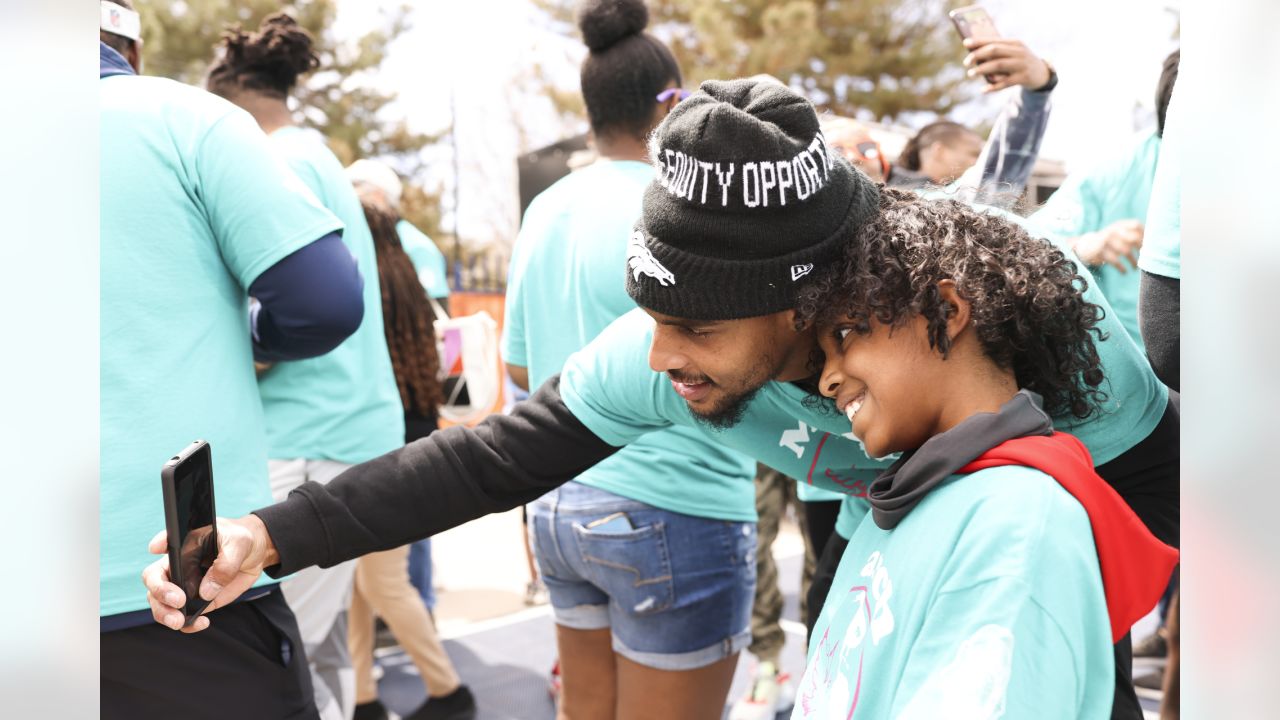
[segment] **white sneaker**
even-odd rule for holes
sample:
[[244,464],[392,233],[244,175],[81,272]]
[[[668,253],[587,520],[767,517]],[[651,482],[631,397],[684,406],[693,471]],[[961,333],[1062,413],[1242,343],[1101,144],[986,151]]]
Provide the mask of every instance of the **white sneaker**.
[[757,665],[750,689],[746,695],[734,704],[729,715],[729,720],[774,720],[778,712],[785,711],[794,704],[795,690],[791,683],[789,674],[780,672],[774,662],[764,661]]
[[532,606],[545,604],[549,602],[549,597],[547,589],[540,579],[536,579],[527,583],[524,598],[524,604],[527,606]]

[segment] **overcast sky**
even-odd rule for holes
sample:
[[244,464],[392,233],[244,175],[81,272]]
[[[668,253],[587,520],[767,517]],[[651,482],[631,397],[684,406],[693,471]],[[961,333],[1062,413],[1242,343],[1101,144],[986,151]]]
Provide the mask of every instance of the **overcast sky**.
[[[548,115],[546,106],[519,97],[518,76],[534,62],[562,74],[569,86],[576,81],[575,57],[581,57],[576,41],[562,39],[538,24],[538,13],[527,0],[486,0],[482,2],[412,0],[414,28],[394,44],[376,84],[399,92],[400,100],[393,112],[404,115],[415,129],[435,132],[450,126],[450,90],[456,92],[462,184],[460,198],[462,234],[474,238],[494,236],[510,240],[518,223],[514,159],[521,149],[516,123],[523,128],[525,144],[534,148],[558,140],[562,130]],[[1152,98],[1163,58],[1177,45],[1173,36],[1179,0],[984,0],[1002,36],[1020,38],[1057,67],[1061,79],[1041,155],[1066,162],[1068,170],[1090,164],[1124,146],[1140,124],[1152,122]],[[394,5],[384,0],[340,0],[336,32],[353,36],[377,24],[380,8]],[[992,118],[1007,98],[998,94],[956,111],[954,119],[968,123]],[[444,148],[431,155],[437,180],[451,183],[451,158]],[[452,216],[447,213],[445,227],[452,225]]]

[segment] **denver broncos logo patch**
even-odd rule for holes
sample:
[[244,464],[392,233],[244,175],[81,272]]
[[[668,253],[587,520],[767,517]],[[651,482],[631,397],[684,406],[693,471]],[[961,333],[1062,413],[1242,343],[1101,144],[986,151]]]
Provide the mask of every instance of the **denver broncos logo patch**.
[[674,275],[660,263],[647,247],[642,233],[637,230],[631,236],[628,243],[628,267],[637,282],[642,274],[654,278],[664,287],[674,285],[676,280]]

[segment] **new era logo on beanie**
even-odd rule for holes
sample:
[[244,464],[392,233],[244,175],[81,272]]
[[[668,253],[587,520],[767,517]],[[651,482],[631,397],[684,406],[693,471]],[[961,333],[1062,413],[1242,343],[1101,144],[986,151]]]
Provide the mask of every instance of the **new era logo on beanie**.
[[878,188],[828,147],[811,103],[774,80],[705,81],[698,92],[679,104],[653,134],[649,145],[657,173],[645,194],[642,216],[629,243],[627,289],[639,305],[667,315],[705,320],[726,320],[764,315],[792,308],[797,283],[822,263],[838,257],[843,243],[874,213],[878,200]]

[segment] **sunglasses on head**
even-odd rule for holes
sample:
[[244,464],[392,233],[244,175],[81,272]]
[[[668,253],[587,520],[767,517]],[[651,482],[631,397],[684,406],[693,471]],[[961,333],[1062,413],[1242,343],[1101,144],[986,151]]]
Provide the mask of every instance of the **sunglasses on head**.
[[689,97],[693,93],[682,88],[670,88],[660,93],[656,96],[656,100],[661,103],[665,103],[673,97],[677,97],[677,102],[681,101]]
[[[888,160],[884,155],[878,143],[873,140],[866,140],[856,144],[853,149],[855,154],[861,159],[877,163],[880,167],[883,173],[887,176],[889,169],[889,164]],[[847,158],[852,161],[854,158]]]

